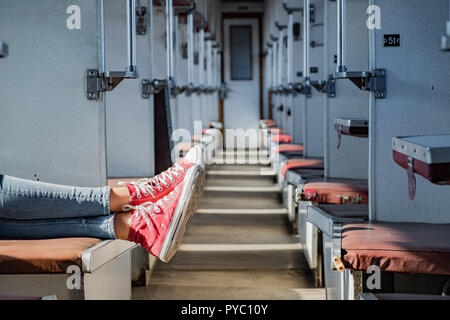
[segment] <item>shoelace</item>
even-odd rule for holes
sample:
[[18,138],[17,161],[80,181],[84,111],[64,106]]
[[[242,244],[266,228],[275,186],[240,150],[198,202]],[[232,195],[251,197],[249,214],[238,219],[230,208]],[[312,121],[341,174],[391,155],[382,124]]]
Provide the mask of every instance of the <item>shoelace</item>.
[[146,178],[131,182],[132,183],[120,182],[119,181],[118,185],[130,184],[134,186],[136,191],[136,197],[141,198],[143,193],[145,197],[151,195],[154,199],[156,193],[155,186],[159,191],[163,191],[162,185],[169,189],[170,185],[167,181],[168,178],[171,183],[174,183],[175,181],[174,175],[179,178],[182,175],[178,171],[186,172],[186,169],[177,163],[166,171],[153,178]]
[[170,203],[171,198],[175,198],[175,193],[171,191],[170,196],[166,196],[162,199],[155,203],[149,202],[136,206],[128,205],[128,204],[123,206],[123,211],[126,212],[133,210],[135,210],[136,219],[144,218],[145,222],[150,230],[152,226],[149,216],[154,216],[153,210],[156,213],[161,213],[161,209],[158,207],[165,208],[164,202]]
[[136,219],[138,220],[142,217],[145,221],[150,231],[152,227],[152,224],[149,217],[149,216],[153,215],[152,211],[154,210],[155,206],[155,204],[151,202],[147,202],[138,206],[124,205],[123,207],[123,211],[128,211],[135,210]]

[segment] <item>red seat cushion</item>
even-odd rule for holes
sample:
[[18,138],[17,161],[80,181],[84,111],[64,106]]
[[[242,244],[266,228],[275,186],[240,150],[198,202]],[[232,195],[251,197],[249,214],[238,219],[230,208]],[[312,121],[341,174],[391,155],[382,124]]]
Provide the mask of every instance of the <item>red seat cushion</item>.
[[285,177],[287,172],[288,171],[292,169],[313,169],[322,170],[324,167],[323,161],[319,160],[307,159],[291,159],[293,160],[288,160],[288,161],[283,167],[281,173],[283,177]]
[[284,130],[283,132],[283,129],[278,128],[274,127],[270,128],[269,127],[268,132],[271,134],[275,134],[275,135],[279,134],[283,134]]
[[280,134],[272,136],[272,142],[280,143],[284,143],[287,144],[292,142],[292,137],[291,135],[283,134]]
[[306,201],[313,201],[322,204],[368,204],[369,195],[367,182],[355,181],[349,181],[347,182],[323,182],[309,183],[304,185],[302,193],[302,199]]
[[302,145],[288,144],[282,144],[284,145],[280,145],[274,148],[273,149],[273,153],[290,152],[302,152],[304,151],[304,147]]
[[418,274],[429,274],[450,275],[450,224],[397,223],[373,222],[368,224],[364,223],[344,224],[342,238],[343,262],[347,268],[364,271],[373,265],[379,266],[382,271]]

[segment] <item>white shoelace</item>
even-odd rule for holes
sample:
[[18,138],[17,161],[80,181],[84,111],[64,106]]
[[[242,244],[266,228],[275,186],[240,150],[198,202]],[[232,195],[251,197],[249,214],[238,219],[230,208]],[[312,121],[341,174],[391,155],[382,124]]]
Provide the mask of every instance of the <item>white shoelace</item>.
[[168,181],[172,183],[176,182],[174,176],[181,177],[180,171],[186,172],[186,169],[177,163],[172,167],[162,173],[153,178],[146,178],[131,182],[132,183],[123,182],[119,182],[118,185],[132,184],[135,188],[137,198],[141,198],[143,194],[146,197],[150,195],[154,198],[156,193],[155,186],[159,191],[163,191],[162,184],[167,188],[171,187]]
[[[142,217],[145,221],[149,229],[151,230],[152,224],[149,217],[154,215],[153,211],[159,214],[162,210],[158,207],[165,208],[164,202],[170,203],[171,198],[175,198],[175,193],[171,191],[170,196],[166,196],[162,199],[155,203],[151,202],[144,203],[138,206],[126,205],[123,206],[123,211],[126,212],[130,211],[135,210],[136,219],[138,220]],[[176,191],[179,191],[178,186]],[[168,216],[165,217],[168,219]]]
[[151,215],[153,215],[152,211],[155,207],[155,204],[151,202],[148,202],[138,206],[124,205],[123,208],[124,211],[128,211],[135,210],[136,219],[138,220],[142,217],[145,221],[150,231],[152,227],[152,224],[149,217]]

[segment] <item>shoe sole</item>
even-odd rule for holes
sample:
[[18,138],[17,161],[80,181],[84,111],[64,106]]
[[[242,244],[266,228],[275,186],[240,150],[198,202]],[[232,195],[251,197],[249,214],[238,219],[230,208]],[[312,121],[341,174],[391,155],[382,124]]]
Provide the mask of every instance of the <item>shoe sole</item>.
[[188,170],[185,180],[185,184],[167,233],[158,258],[162,261],[168,263],[176,253],[180,245],[191,220],[200,202],[203,192],[205,180],[205,171],[201,166],[197,165]]

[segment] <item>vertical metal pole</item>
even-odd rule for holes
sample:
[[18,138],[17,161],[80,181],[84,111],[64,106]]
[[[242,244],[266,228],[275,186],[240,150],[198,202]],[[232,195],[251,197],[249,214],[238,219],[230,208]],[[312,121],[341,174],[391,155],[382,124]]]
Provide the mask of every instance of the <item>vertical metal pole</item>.
[[127,36],[128,58],[128,62],[127,71],[132,72],[137,72],[136,61],[136,0],[127,0]]
[[269,47],[268,52],[269,56],[268,57],[268,76],[269,82],[268,80],[269,86],[271,89],[273,86],[273,73],[272,56],[273,56],[272,51],[273,46],[271,47]]
[[175,41],[175,46],[173,50],[174,56],[173,60],[174,68],[174,74],[175,80],[179,73],[179,50],[178,35],[179,19],[178,14],[175,14],[174,17],[174,33],[173,33],[175,38],[174,43]]
[[209,40],[207,42],[207,49],[206,53],[207,63],[206,67],[207,69],[207,75],[206,79],[207,85],[208,87],[212,86],[212,42],[213,41]]
[[99,46],[100,57],[99,59],[100,63],[99,67],[99,71],[101,74],[105,73],[105,59],[106,61],[105,54],[105,21],[104,4],[104,0],[100,0],[99,5],[100,14],[99,25],[100,38],[99,41],[100,41]]
[[166,46],[167,52],[166,56],[167,60],[167,74],[168,80],[173,80],[174,76],[173,61],[173,11],[172,0],[165,0],[165,4],[166,26]]
[[188,13],[188,26],[187,24],[188,32],[188,81],[189,85],[193,85],[194,83],[194,75],[193,77],[194,71],[194,29],[193,16],[193,12]]
[[221,87],[222,83],[222,57],[223,53],[222,49],[218,49],[218,65],[217,76],[218,86]]
[[345,49],[346,41],[346,0],[337,0],[337,58],[337,72],[347,72],[346,61],[346,47]]
[[310,42],[310,0],[304,0],[303,16],[304,20],[304,35],[303,39],[304,53],[304,78],[307,85],[311,84],[310,83]]
[[293,14],[289,12],[288,34],[287,33],[288,38],[287,59],[287,81],[289,85],[292,84],[293,76],[292,78],[293,72],[292,68],[293,56]]
[[273,43],[272,54],[272,59],[273,75],[272,79],[273,87],[274,88],[277,86],[278,76],[277,68],[278,64],[277,58],[278,46],[278,41],[274,41]]
[[278,46],[278,84],[280,87],[283,83],[282,84],[283,76],[283,45],[284,31],[282,30],[281,29],[279,33]]
[[205,76],[204,71],[205,67],[204,62],[205,64],[205,32],[203,27],[200,31],[199,36],[199,78],[200,86],[204,86],[205,82]]
[[149,14],[149,31],[150,49],[149,53],[150,65],[150,73],[149,77],[151,83],[154,79],[154,26],[153,19],[154,21],[153,10],[153,0],[148,0],[148,5],[149,11],[148,16]]

